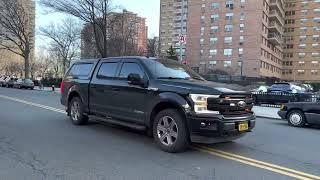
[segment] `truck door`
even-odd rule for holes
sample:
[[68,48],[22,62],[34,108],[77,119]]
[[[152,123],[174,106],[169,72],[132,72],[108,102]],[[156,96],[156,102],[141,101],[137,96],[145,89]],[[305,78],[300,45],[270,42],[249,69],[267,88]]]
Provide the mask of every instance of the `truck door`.
[[117,98],[114,104],[115,108],[115,112],[117,113],[117,117],[125,120],[132,121],[138,123],[144,123],[147,103],[150,98],[150,92],[148,92],[147,88],[139,85],[135,85],[129,84],[127,79],[129,74],[138,74],[141,79],[148,80],[147,76],[142,67],[137,60],[133,59],[123,59],[119,73],[119,79],[118,83],[113,87],[119,91],[114,98]]
[[116,76],[118,72],[119,62],[121,60],[115,59],[108,59],[106,60],[101,60],[97,66],[92,78],[91,82],[89,86],[89,104],[90,110],[93,114],[106,116],[111,117],[115,115],[115,105],[116,101],[115,96],[118,92],[113,86],[119,81]]

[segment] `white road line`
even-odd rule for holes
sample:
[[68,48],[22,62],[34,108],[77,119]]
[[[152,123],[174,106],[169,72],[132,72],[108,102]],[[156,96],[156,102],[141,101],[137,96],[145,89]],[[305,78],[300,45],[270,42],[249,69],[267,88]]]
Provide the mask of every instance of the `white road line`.
[[48,110],[64,114],[67,114],[65,110],[63,110],[47,106],[40,104],[34,103],[19,99],[10,97],[8,96],[0,95],[0,98],[6,99],[21,103],[29,105],[36,107],[37,107]]

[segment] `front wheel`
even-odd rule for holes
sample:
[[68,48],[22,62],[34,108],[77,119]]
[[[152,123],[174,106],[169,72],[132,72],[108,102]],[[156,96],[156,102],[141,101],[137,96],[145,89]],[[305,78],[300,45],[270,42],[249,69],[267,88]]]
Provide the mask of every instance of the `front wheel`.
[[288,117],[288,121],[289,125],[296,127],[301,127],[305,126],[306,122],[306,120],[305,116],[303,112],[299,110],[294,110],[290,112],[289,111]]
[[78,125],[83,125],[87,123],[88,121],[88,117],[84,115],[84,109],[83,104],[80,98],[78,97],[74,97],[70,102],[69,104],[70,118],[73,124]]
[[189,144],[189,137],[185,120],[180,113],[180,112],[174,109],[169,109],[159,112],[154,121],[153,128],[153,135],[156,142],[160,148],[164,151],[172,153],[175,153],[184,151],[188,148]]

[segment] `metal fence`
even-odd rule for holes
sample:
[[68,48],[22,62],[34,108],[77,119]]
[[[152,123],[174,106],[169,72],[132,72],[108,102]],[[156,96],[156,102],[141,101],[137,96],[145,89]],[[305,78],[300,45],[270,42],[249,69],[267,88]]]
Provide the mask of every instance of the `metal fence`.
[[266,93],[255,92],[253,95],[255,102],[256,105],[266,104],[273,105],[277,105],[290,102],[320,102],[320,94],[306,93],[296,93],[298,94],[290,93],[274,93],[270,92]]

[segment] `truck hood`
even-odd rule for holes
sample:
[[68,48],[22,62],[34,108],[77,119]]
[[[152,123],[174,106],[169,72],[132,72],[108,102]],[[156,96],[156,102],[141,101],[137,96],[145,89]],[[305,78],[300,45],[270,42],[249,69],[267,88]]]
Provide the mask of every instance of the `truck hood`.
[[160,89],[173,90],[171,91],[178,92],[188,94],[240,94],[248,94],[247,92],[243,91],[235,91],[235,89],[239,89],[239,87],[233,85],[220,83],[213,82],[209,81],[189,80],[158,80],[157,84],[159,84]]

